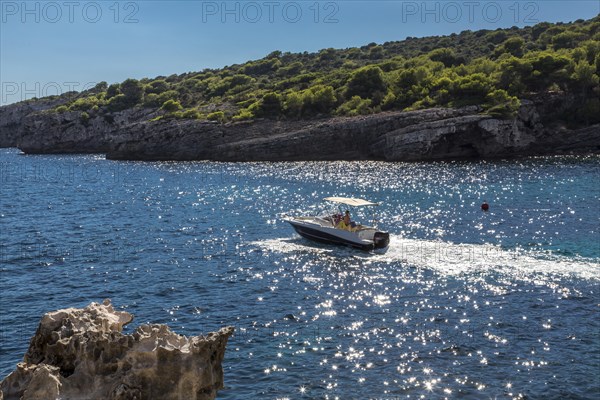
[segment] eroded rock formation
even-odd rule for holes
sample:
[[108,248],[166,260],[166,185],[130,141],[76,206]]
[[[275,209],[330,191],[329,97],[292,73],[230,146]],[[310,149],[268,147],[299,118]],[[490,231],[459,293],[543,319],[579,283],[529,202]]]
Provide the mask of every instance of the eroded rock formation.
[[82,309],[71,308],[47,313],[43,317],[23,361],[0,384],[0,399],[44,400],[57,399],[82,399],[139,400],[146,399],[214,399],[218,389],[223,388],[223,371],[221,366],[228,338],[234,333],[231,326],[205,336],[187,337],[176,334],[164,325],[141,325],[132,335],[122,334],[123,326],[132,321],[133,316],[126,312],[115,311],[109,300],[105,300],[103,304],[93,303]]

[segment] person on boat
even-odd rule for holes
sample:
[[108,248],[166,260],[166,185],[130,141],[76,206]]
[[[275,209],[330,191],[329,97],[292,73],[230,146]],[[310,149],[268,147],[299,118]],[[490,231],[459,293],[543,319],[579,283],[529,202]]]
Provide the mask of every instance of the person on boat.
[[336,213],[338,214],[333,214],[331,217],[333,224],[333,225],[337,227],[339,224],[343,217],[341,213]]
[[350,227],[351,225],[351,221],[350,214],[349,210],[346,210],[343,218],[343,222],[344,222],[346,226]]
[[354,231],[356,226],[356,223],[352,222],[350,217],[350,213],[349,210],[346,210],[344,216],[337,226],[338,228],[343,230]]
[[347,230],[349,229],[350,221],[349,211],[345,211],[347,212],[342,216],[341,214],[339,219],[336,225],[336,228],[343,230]]

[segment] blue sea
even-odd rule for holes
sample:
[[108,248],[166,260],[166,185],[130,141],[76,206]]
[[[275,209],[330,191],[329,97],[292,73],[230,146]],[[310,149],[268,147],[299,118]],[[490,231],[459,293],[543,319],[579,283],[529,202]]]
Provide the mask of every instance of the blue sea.
[[[127,333],[141,323],[164,323],[180,334],[200,335],[229,324],[237,329],[228,345],[224,363],[225,386],[218,399],[516,399],[594,399],[600,397],[600,157],[548,157],[501,161],[414,163],[354,162],[254,163],[176,162],[145,163],[108,161],[99,155],[26,156],[13,149],[0,149],[0,327],[0,376],[5,377],[23,356],[44,312],[67,307],[81,307],[110,297],[115,306],[136,316]],[[298,236],[281,217],[324,212],[322,198],[334,195],[365,198],[382,203],[376,214],[380,228],[391,233],[390,249],[371,253],[310,242]],[[369,223],[373,216],[355,211],[353,218]],[[479,207],[485,200],[491,207],[486,214]]]

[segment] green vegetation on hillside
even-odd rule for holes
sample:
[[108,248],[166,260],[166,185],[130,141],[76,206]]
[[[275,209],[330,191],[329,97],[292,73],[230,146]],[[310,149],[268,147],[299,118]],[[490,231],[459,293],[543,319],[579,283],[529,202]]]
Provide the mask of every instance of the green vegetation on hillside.
[[448,107],[479,105],[488,113],[500,117],[511,117],[517,112],[521,99],[545,92],[565,92],[577,97],[577,107],[560,117],[572,123],[600,122],[600,15],[591,20],[562,24],[541,23],[532,27],[462,32],[442,37],[410,38],[406,40],[340,50],[324,49],[317,53],[292,54],[275,51],[262,59],[228,67],[140,80],[129,79],[119,84],[107,85],[104,81],[78,99],[57,108],[56,112],[79,111],[86,120],[95,115],[138,107],[160,109],[164,118],[204,119],[222,122],[248,120],[257,118],[294,119],[334,115],[351,115],[369,114],[389,110],[413,110],[437,106]]

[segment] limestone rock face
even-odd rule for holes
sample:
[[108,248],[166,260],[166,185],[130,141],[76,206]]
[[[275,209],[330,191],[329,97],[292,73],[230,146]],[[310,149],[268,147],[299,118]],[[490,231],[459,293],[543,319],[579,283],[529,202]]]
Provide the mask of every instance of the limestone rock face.
[[132,321],[132,315],[126,312],[115,311],[109,300],[105,300],[103,304],[93,303],[82,309],[71,308],[47,313],[43,317],[23,361],[0,384],[0,399],[46,400],[55,399],[107,399],[111,400],[174,399],[214,399],[218,389],[223,388],[223,371],[221,366],[228,338],[233,334],[233,328],[227,327],[207,335],[190,338],[176,334],[164,325],[142,325],[131,335],[122,334],[123,326]]
[[26,116],[22,119],[16,145],[25,153],[43,154],[60,153],[106,153],[109,149],[109,144],[111,136],[116,136],[123,127],[140,120],[152,118],[153,110],[145,109],[130,109],[119,113],[100,115],[92,115],[84,119],[81,112],[75,111],[60,113],[49,111],[34,113]]
[[[457,131],[454,123],[478,111],[477,106],[460,109],[439,108],[409,112],[389,112],[366,116],[344,118],[340,117],[306,121],[281,121],[259,120],[252,123],[236,123],[223,125],[198,121],[175,121],[143,122],[130,125],[117,137],[112,138],[111,150],[106,155],[110,159],[170,160],[263,161],[346,160],[404,160],[430,157],[421,146],[431,139],[427,127],[442,129],[437,133]],[[414,145],[392,147],[405,139]],[[476,115],[474,122],[487,117]]]
[[16,147],[23,131],[22,122],[26,116],[60,105],[67,101],[69,97],[65,96],[65,98],[54,98],[42,99],[35,101],[25,101],[5,106],[0,107],[0,147]]
[[406,112],[388,112],[365,116],[304,121],[277,121],[261,120],[250,123],[219,124],[192,120],[140,122],[129,125],[113,138],[106,158],[129,160],[190,160],[245,161],[364,160],[409,161],[496,158],[532,155],[600,153],[600,125],[594,125],[578,130],[573,130],[544,126],[534,104],[525,100],[518,115],[515,119],[503,120],[482,114],[479,107],[473,106],[457,109],[437,108]]
[[57,105],[46,99],[0,107],[0,147],[16,146],[26,153],[105,153],[109,159],[136,160],[282,161],[327,160],[362,160],[417,161],[490,158],[535,155],[578,154],[600,153],[600,124],[586,126],[579,129],[569,129],[558,118],[577,104],[577,99],[561,94],[547,94],[532,101],[524,99],[517,115],[511,119],[497,119],[481,113],[481,107],[471,106],[459,109],[439,108],[405,112],[399,111],[352,117],[332,117],[304,120],[260,120],[223,124],[208,121],[173,119],[151,120],[163,111],[136,107],[116,113],[101,109],[86,116],[77,111],[58,113],[50,109]]

